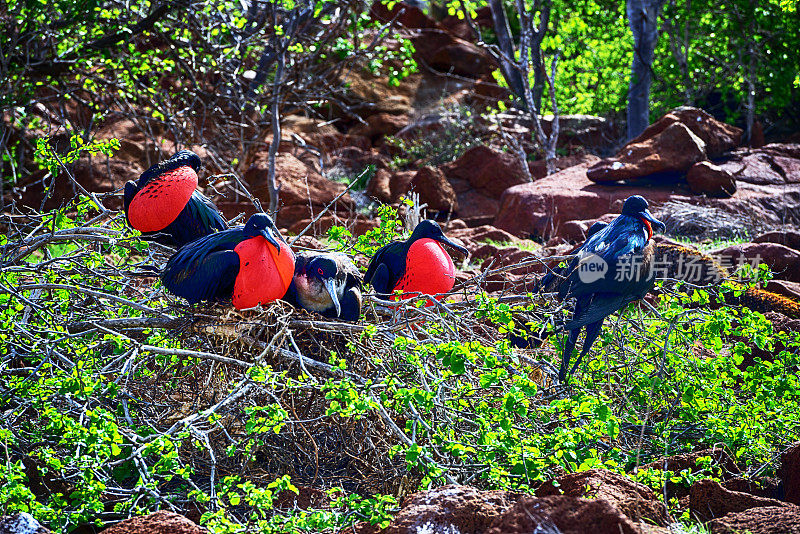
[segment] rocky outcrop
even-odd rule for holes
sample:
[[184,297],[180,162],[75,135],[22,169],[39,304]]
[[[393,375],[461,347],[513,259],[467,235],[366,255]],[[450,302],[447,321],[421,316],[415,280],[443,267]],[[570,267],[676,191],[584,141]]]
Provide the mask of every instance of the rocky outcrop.
[[588,532],[630,534],[640,534],[644,532],[667,532],[666,530],[644,529],[619,511],[608,501],[600,499],[585,499],[561,495],[539,498],[524,495],[515,506],[495,521],[486,534],[529,534],[535,532],[559,532],[563,534],[584,534]]
[[712,520],[705,525],[711,534],[739,534],[743,533],[754,534],[800,534],[800,507],[760,507],[750,509],[742,512],[730,513],[721,518]]
[[[287,153],[279,153],[276,158],[276,181],[280,190],[279,195],[281,207],[276,222],[287,228],[301,219],[311,216],[312,210],[317,212],[330,203],[345,189],[345,185],[329,180],[291,154]],[[257,160],[245,173],[244,177],[254,195],[261,199],[262,203],[268,203],[269,197],[267,182],[268,168],[267,158],[263,157]],[[334,210],[352,210],[355,206],[347,193],[335,203]]]
[[458,201],[454,190],[440,169],[433,167],[423,167],[415,174],[410,183],[411,189],[420,195],[420,201],[428,204],[428,210],[448,213],[457,212],[459,209]]
[[800,443],[796,443],[781,454],[781,463],[778,474],[784,484],[785,500],[800,506]]
[[754,184],[770,184],[775,185],[800,183],[800,144],[770,144],[758,149],[744,149],[736,150],[718,163],[721,169],[729,171],[739,182],[746,182]]
[[158,511],[148,515],[131,518],[123,521],[104,530],[104,534],[204,534],[208,532],[205,528],[200,527],[185,517],[175,513],[166,511]]
[[733,196],[736,191],[736,181],[731,172],[707,161],[702,161],[692,166],[689,170],[687,176],[687,183],[694,194],[702,194],[713,197],[726,198]]
[[25,512],[7,516],[0,516],[0,534],[51,534],[50,530],[43,526],[31,515]]
[[467,486],[448,485],[433,490],[416,493],[406,498],[401,505],[401,509],[388,527],[382,530],[367,523],[359,523],[352,527],[351,534],[416,534],[420,532],[475,534],[485,533],[495,521],[514,505],[520,494],[503,491],[483,491]]
[[[562,225],[567,221],[597,219],[609,213],[619,213],[624,198],[636,194],[645,196],[650,203],[652,211],[666,221],[671,211],[661,212],[661,206],[678,204],[693,208],[695,212],[685,214],[688,223],[694,224],[698,219],[698,210],[704,217],[733,218],[761,226],[785,227],[800,224],[800,184],[762,185],[739,183],[736,193],[729,199],[695,198],[688,189],[679,184],[656,186],[621,184],[606,186],[594,183],[587,176],[588,163],[569,168],[531,183],[511,187],[502,194],[494,225],[520,237],[536,236],[548,239],[560,235]],[[677,215],[667,227],[681,227],[681,221]]]
[[636,482],[625,476],[612,471],[601,469],[591,469],[586,471],[565,475],[546,483],[536,490],[536,496],[541,497],[563,494],[567,496],[606,500],[629,518],[635,521],[643,521],[663,526],[667,525],[666,509],[663,503],[659,502],[654,492],[648,487]]
[[651,137],[646,137],[640,141],[627,144],[614,158],[603,160],[586,170],[589,180],[600,183],[637,180],[655,175],[663,176],[672,181],[678,174],[689,170],[695,163],[705,160],[707,155],[705,142],[697,136],[685,125],[679,122],[673,122],[664,129]]
[[[690,493],[690,510],[699,520],[706,521],[721,517],[733,512],[740,512],[754,508],[765,507],[791,507],[796,508],[792,505],[773,499],[757,496],[747,493],[729,490],[713,480],[702,480],[693,484]],[[800,508],[796,509],[800,513]]]
[[742,263],[750,263],[754,265],[761,263],[768,265],[778,278],[800,283],[800,252],[783,245],[772,243],[745,243],[710,252],[712,256],[719,258],[723,265],[734,268]]

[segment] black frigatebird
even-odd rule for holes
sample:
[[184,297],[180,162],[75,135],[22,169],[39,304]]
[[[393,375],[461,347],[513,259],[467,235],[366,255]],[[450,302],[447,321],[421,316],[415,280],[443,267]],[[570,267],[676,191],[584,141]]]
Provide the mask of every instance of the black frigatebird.
[[448,292],[454,287],[455,265],[441,244],[446,244],[468,256],[467,249],[455,243],[446,237],[437,223],[427,219],[420,222],[406,241],[395,241],[381,247],[372,258],[363,281],[372,285],[377,294],[387,299],[396,289],[410,294],[417,293],[434,295]]
[[[596,223],[590,228],[589,236],[583,245],[576,250],[577,257],[571,260],[567,267],[552,271],[543,278],[538,287],[546,291],[557,291],[560,299],[576,298],[571,320],[564,327],[569,333],[562,358],[559,377],[562,382],[573,373],[598,336],[605,318],[633,301],[643,298],[654,285],[655,275],[652,263],[655,252],[655,243],[651,240],[654,227],[664,232],[666,226],[649,212],[647,200],[637,194],[626,199],[621,215],[609,224]],[[585,326],[586,335],[581,352],[571,369],[569,363],[579,335]]]
[[294,254],[281,237],[271,218],[267,214],[260,213],[251,216],[243,227],[237,227],[207,235],[180,248],[169,260],[161,277],[163,284],[169,291],[193,304],[205,300],[231,299],[236,309],[247,309],[282,298],[290,285],[294,269]]
[[328,318],[337,318],[347,321],[355,321],[359,319],[362,301],[361,294],[361,277],[358,269],[347,255],[340,253],[305,252],[298,255],[295,262],[294,277],[284,299],[294,305],[309,311],[317,312]]
[[160,234],[154,238],[159,242],[180,246],[217,231],[225,230],[228,226],[225,220],[211,201],[196,189],[198,184],[197,172],[201,166],[201,159],[194,153],[187,150],[181,150],[168,159],[153,166],[141,174],[137,182],[129,181],[125,186],[123,207],[129,225],[146,235]]

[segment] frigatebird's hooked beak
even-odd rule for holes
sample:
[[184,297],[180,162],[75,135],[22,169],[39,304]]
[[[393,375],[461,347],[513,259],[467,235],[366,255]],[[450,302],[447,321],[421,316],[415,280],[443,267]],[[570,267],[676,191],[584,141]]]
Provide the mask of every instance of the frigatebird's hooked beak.
[[333,278],[323,278],[322,281],[324,285],[326,290],[327,290],[336,309],[337,317],[341,317],[341,305],[338,299],[335,284]]
[[640,219],[645,223],[649,230],[649,237],[652,237],[653,231],[655,229],[659,229],[660,232],[664,232],[666,229],[666,225],[661,221],[657,219],[650,213],[648,209],[643,209],[639,214]]
[[276,239],[272,233],[270,228],[264,228],[259,231],[259,234],[263,237],[276,248],[279,255],[281,251],[280,243]]
[[452,241],[448,238],[442,233],[438,235],[433,237],[433,239],[443,244],[445,244],[461,252],[466,256],[470,255],[468,251],[465,247],[459,245]]

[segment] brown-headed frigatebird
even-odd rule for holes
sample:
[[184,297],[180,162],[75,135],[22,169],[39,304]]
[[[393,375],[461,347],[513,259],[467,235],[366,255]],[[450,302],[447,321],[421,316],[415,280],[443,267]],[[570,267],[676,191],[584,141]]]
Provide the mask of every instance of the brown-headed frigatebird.
[[182,247],[170,258],[161,277],[164,286],[175,295],[183,297],[192,304],[206,300],[230,299],[236,309],[247,309],[282,298],[291,283],[294,270],[294,254],[282,238],[271,218],[267,214],[260,213],[251,216],[243,227],[237,227],[207,235]]
[[[576,298],[572,319],[563,326],[569,333],[562,358],[559,377],[562,382],[573,373],[598,336],[605,318],[633,301],[643,298],[654,285],[655,273],[652,264],[655,252],[655,244],[652,240],[653,228],[665,231],[665,225],[649,212],[647,201],[638,194],[626,199],[621,215],[609,224],[595,223],[590,229],[586,242],[574,252],[578,256],[571,260],[567,266],[548,273],[539,284],[539,289],[550,292],[556,291],[561,299]],[[580,333],[585,326],[586,335],[582,349],[571,369],[569,363]]]
[[168,159],[153,166],[141,174],[137,182],[129,181],[125,185],[123,206],[128,224],[146,235],[155,235],[155,240],[167,244],[171,244],[179,247],[194,240],[217,231],[225,230],[228,226],[225,220],[211,201],[197,190],[198,180],[197,172],[201,166],[201,159],[194,153],[187,150],[181,150]]
[[304,252],[298,255],[295,262],[294,277],[284,299],[294,305],[309,311],[316,312],[328,318],[337,318],[347,321],[355,321],[359,320],[362,301],[361,290],[361,277],[358,269],[349,257],[341,253]]
[[455,280],[455,267],[453,261],[441,244],[448,245],[468,256],[467,249],[455,243],[446,237],[436,222],[425,219],[420,222],[406,241],[395,241],[381,247],[372,258],[364,278],[364,283],[370,283],[378,295],[387,298],[395,291],[399,290],[406,294],[405,298],[410,298],[415,293],[434,295],[448,292],[453,288]]

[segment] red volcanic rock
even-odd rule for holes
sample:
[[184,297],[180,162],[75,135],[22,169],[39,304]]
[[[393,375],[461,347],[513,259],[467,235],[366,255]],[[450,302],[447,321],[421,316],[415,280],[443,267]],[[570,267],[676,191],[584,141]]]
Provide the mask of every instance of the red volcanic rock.
[[411,188],[411,182],[416,173],[415,171],[411,170],[407,171],[398,171],[391,174],[390,185],[391,202],[396,202],[403,196],[407,195]]
[[606,500],[628,517],[636,521],[642,520],[663,526],[667,524],[666,509],[663,503],[659,502],[654,492],[649,488],[618,473],[602,469],[591,469],[586,471],[564,475],[546,483],[536,490],[536,496],[541,497],[563,494],[567,496]]
[[430,67],[443,72],[450,73],[469,78],[477,79],[490,74],[495,65],[493,58],[482,49],[470,42],[456,38],[454,42],[436,51],[430,59]]
[[727,198],[732,196],[736,191],[736,181],[730,171],[722,168],[707,161],[702,161],[695,164],[689,171],[687,175],[687,182],[692,192],[713,197]]
[[524,495],[509,511],[496,520],[486,534],[529,534],[535,532],[559,532],[563,534],[585,534],[589,532],[600,533],[637,534],[644,532],[636,524],[611,505],[608,501],[601,499],[585,499],[562,495],[539,498]]
[[393,135],[397,133],[409,124],[409,118],[404,115],[397,115],[384,112],[368,116],[365,120],[366,124],[359,123],[348,131],[348,135],[361,136],[371,139],[374,143],[380,136]]
[[764,314],[766,319],[772,323],[774,332],[800,333],[800,319],[792,319],[781,313],[775,312],[765,312]]
[[764,288],[767,291],[788,297],[799,302],[800,302],[800,283],[796,282],[791,282],[784,280],[769,280]]
[[741,142],[743,131],[739,128],[718,121],[708,113],[701,109],[684,106],[673,110],[650,126],[638,137],[630,142],[635,142],[651,137],[656,133],[662,131],[672,123],[679,122],[686,126],[705,143],[708,156],[714,158],[739,146]]
[[423,65],[444,72],[450,72],[462,76],[476,79],[490,76],[497,63],[486,51],[470,42],[456,37],[445,31],[437,29],[421,29],[411,39],[415,49],[414,58]]
[[[276,158],[276,181],[279,188],[280,209],[277,222],[284,226],[290,226],[299,219],[309,216],[311,209],[321,209],[328,204],[345,189],[345,185],[330,181],[289,153],[279,153]],[[249,184],[252,193],[266,206],[269,202],[269,195],[267,183],[268,165],[266,156],[257,160],[244,174],[245,181]],[[347,193],[337,201],[335,208],[349,210],[355,206]]]
[[763,497],[773,499],[780,499],[782,495],[783,490],[780,486],[780,481],[776,478],[765,478],[758,480],[748,479],[741,477],[736,477],[725,481],[721,484],[723,488],[736,492],[748,493],[759,497]]
[[781,454],[781,465],[778,472],[778,475],[784,483],[785,499],[788,502],[800,505],[800,443],[796,443]]
[[372,165],[379,169],[389,167],[389,157],[372,149],[365,150],[354,146],[347,146],[340,149],[336,149],[329,154],[327,165],[329,169],[335,167],[343,169],[352,174],[356,174],[360,173],[368,166]]
[[[555,159],[555,164],[557,171],[563,170],[571,167],[588,163],[593,163],[597,161],[594,156],[586,154],[576,154]],[[546,161],[542,159],[533,162],[529,162],[528,167],[533,180],[547,177]]]
[[425,14],[421,9],[407,4],[403,2],[397,2],[393,5],[392,9],[388,9],[387,5],[380,0],[376,0],[370,8],[370,16],[375,20],[382,23],[386,23],[396,19],[397,23],[410,29],[415,29],[434,28],[438,26],[436,22]]
[[176,513],[165,511],[158,511],[148,515],[131,518],[123,521],[104,530],[103,534],[200,534],[209,532],[204,528],[200,527],[188,519]]
[[678,454],[639,466],[639,469],[655,469],[672,471],[676,473],[688,469],[692,471],[701,469],[697,465],[697,460],[702,457],[711,457],[713,465],[720,467],[727,473],[739,474],[740,470],[734,461],[724,448],[711,448],[692,452]]
[[614,158],[602,160],[587,170],[588,179],[597,182],[610,182],[628,180],[633,180],[655,174],[685,172],[699,161],[706,159],[706,144],[685,125],[679,122],[674,122],[658,133],[650,137],[643,138],[641,141],[628,143]]
[[[355,236],[362,235],[367,231],[379,226],[379,222],[375,219],[368,219],[360,215],[350,219],[344,219],[336,216],[326,214],[315,221],[307,232],[307,235],[324,235],[328,229],[334,226],[345,226]],[[294,223],[288,230],[291,234],[298,234],[304,230],[313,220],[309,218],[305,218]]]
[[800,144],[776,144],[768,144],[758,149],[740,149],[727,156],[725,160],[718,163],[721,168],[727,170],[733,174],[739,182],[746,182],[754,184],[783,184],[800,183]]
[[764,242],[782,244],[794,249],[800,251],[800,232],[788,230],[780,231],[768,232],[760,235],[753,240],[754,243],[762,243]]
[[414,176],[411,181],[411,188],[420,195],[420,200],[428,205],[428,209],[443,212],[449,212],[458,211],[458,203],[455,192],[440,169],[428,166],[420,169]]
[[745,511],[728,514],[721,518],[712,520],[706,524],[709,534],[739,534],[743,533],[754,534],[800,534],[800,507],[773,507],[765,507],[753,508]]
[[415,534],[422,532],[442,533],[455,532],[462,534],[481,534],[486,532],[490,525],[513,505],[519,495],[511,492],[503,491],[481,491],[468,486],[447,485],[433,490],[416,493],[406,498],[401,505],[401,509],[388,527],[382,530],[365,522],[355,524],[349,532],[356,534]]
[[366,151],[370,150],[372,143],[371,139],[365,136],[361,135],[343,134],[339,132],[334,133],[316,134],[306,134],[302,136],[306,138],[308,143],[316,147],[325,155],[348,146],[353,146]]
[[644,196],[650,204],[651,211],[659,215],[660,205],[671,201],[698,205],[726,216],[731,215],[740,217],[743,212],[754,220],[779,227],[788,223],[797,224],[800,220],[800,186],[794,184],[772,185],[756,185],[739,182],[737,193],[729,199],[718,199],[693,196],[677,185],[652,187],[629,185],[602,186],[591,182],[586,175],[587,164],[569,168],[531,183],[514,186],[506,190],[502,195],[494,225],[522,238],[534,235],[548,239],[559,234],[561,226],[565,221],[595,219],[607,213],[619,212],[624,201],[628,196],[636,194]]
[[41,525],[34,517],[27,513],[23,513],[7,516],[0,516],[0,534],[53,534],[50,530]]
[[719,258],[723,265],[736,267],[741,263],[766,263],[778,278],[800,283],[800,252],[786,246],[773,243],[746,243],[732,246],[710,253],[714,258]]
[[392,199],[391,189],[390,186],[392,174],[387,169],[378,169],[368,183],[366,189],[366,194],[377,201],[385,203],[390,203]]
[[476,37],[475,32],[470,28],[469,24],[465,19],[461,19],[453,15],[448,15],[442,19],[440,23],[443,28],[458,38],[468,41],[474,41]]
[[498,199],[507,188],[527,182],[526,174],[518,157],[509,153],[498,152],[484,145],[480,145],[470,149],[455,161],[443,167],[446,177],[451,180],[456,179],[467,181],[472,188],[489,197]]
[[703,521],[721,517],[732,512],[740,512],[753,508],[775,506],[773,507],[792,506],[777,500],[761,497],[746,493],[728,490],[713,480],[708,479],[699,481],[693,484],[690,490],[690,509],[694,515]]

